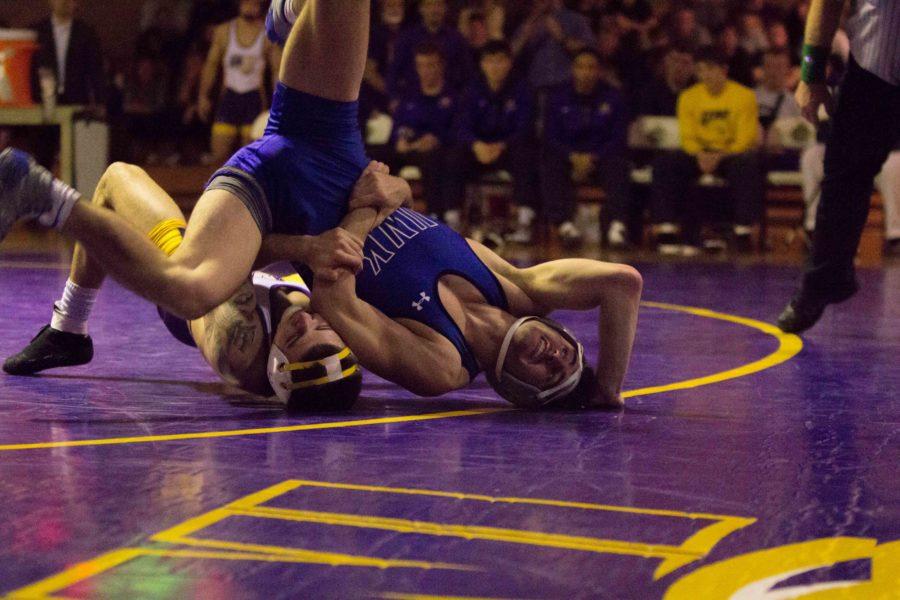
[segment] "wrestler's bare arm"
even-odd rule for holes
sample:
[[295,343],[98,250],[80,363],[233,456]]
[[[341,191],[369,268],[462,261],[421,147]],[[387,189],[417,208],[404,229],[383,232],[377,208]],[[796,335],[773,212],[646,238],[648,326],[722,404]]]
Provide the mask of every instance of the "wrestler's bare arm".
[[438,396],[465,386],[469,380],[458,353],[450,343],[425,327],[410,323],[408,327],[391,319],[356,296],[356,276],[346,273],[335,282],[327,281],[317,282],[312,301],[313,310],[323,316],[354,352],[363,366],[377,375],[421,396]]
[[[577,310],[599,309],[599,335],[600,343],[597,373],[598,393],[597,402],[603,404],[621,404],[621,393],[633,346],[642,287],[642,278],[638,271],[629,266],[584,259],[568,259],[549,262],[525,269],[516,268],[482,245],[470,241],[473,248],[485,264],[500,276],[510,281],[530,299],[534,307],[546,312],[560,309]],[[512,307],[517,316],[527,316],[528,308],[517,307],[511,298]]]
[[[312,300],[312,309],[323,316],[354,352],[366,369],[421,396],[437,396],[464,387],[470,381],[458,353],[446,339],[428,328],[417,323],[402,324],[391,319],[356,296],[356,276],[344,270],[336,280],[318,277]],[[341,228],[361,245],[379,221],[378,211],[370,208],[353,210],[342,221]]]

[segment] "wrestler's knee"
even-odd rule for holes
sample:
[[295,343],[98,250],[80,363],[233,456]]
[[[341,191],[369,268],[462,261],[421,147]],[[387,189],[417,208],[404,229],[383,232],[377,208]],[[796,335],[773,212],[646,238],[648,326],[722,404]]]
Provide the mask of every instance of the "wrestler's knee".
[[124,188],[129,180],[133,180],[137,176],[143,175],[145,172],[139,167],[135,165],[123,162],[114,162],[106,169],[98,183],[93,200],[94,203],[109,208],[114,208],[116,192]]

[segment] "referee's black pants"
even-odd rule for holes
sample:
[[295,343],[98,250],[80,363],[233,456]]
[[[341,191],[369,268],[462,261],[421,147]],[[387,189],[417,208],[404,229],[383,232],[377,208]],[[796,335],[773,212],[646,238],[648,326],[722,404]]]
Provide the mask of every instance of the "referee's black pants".
[[825,300],[842,297],[856,288],[854,260],[869,211],[874,179],[900,138],[900,86],[891,85],[861,68],[851,57],[833,118],[832,132],[826,146],[821,197],[810,259],[803,281],[804,293]]

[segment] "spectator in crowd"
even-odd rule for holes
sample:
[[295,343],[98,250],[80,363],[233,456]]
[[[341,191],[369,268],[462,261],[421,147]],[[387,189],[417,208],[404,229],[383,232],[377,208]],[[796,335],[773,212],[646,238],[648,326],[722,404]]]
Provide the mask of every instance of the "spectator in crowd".
[[768,49],[769,45],[769,40],[765,26],[761,16],[758,12],[746,10],[740,14],[738,23],[739,27],[740,45],[751,58],[754,65],[758,63],[764,51]]
[[541,170],[545,215],[556,228],[561,240],[567,244],[576,244],[583,236],[573,222],[576,207],[575,184],[599,181],[605,191],[611,220],[608,242],[614,246],[623,246],[627,243],[626,216],[631,205],[629,170],[626,155],[628,118],[621,93],[603,81],[603,69],[600,58],[595,50],[586,48],[576,53],[573,63],[571,80],[567,85],[553,93],[548,100],[545,119],[545,144]]
[[471,54],[475,59],[479,59],[481,51],[490,39],[485,14],[479,11],[469,11],[464,21],[462,18],[460,24],[460,30],[467,43]]
[[794,98],[789,82],[791,71],[791,61],[786,49],[773,48],[765,52],[761,72],[762,76],[760,84],[755,88],[755,92],[759,111],[759,120],[765,149],[768,154],[780,154],[782,150],[777,133],[772,126],[778,119],[801,117],[801,111]]
[[166,13],[169,21],[180,36],[187,33],[190,22],[192,0],[144,0],[141,9],[140,23],[139,27],[142,34],[158,25],[160,13]]
[[631,52],[638,52],[650,46],[649,32],[659,24],[651,3],[647,0],[612,0],[606,4],[606,10],[622,34],[622,45]]
[[207,152],[208,128],[200,119],[198,101],[203,68],[215,31],[215,25],[207,24],[200,35],[194,35],[186,50],[179,78],[175,85],[177,113],[179,117],[179,158],[190,163],[211,163],[213,157]]
[[628,43],[628,34],[623,35],[622,31],[615,23],[611,24],[600,29],[597,34],[597,42],[595,47],[609,70],[607,77],[610,83],[627,90],[636,89],[648,79],[646,60],[646,55],[642,50],[639,43],[634,40]]
[[462,206],[466,183],[482,173],[503,169],[511,173],[513,180],[513,199],[517,206],[517,229],[509,240],[527,244],[531,239],[531,229],[538,206],[538,180],[534,166],[537,155],[529,138],[532,124],[532,105],[529,91],[524,83],[512,80],[510,75],[513,65],[512,52],[508,43],[501,41],[488,42],[482,51],[480,65],[482,76],[466,90],[461,99],[457,124],[457,147],[453,150],[448,175],[449,197],[456,200],[448,209],[457,210]]
[[[759,220],[764,194],[763,180],[756,148],[759,128],[756,100],[753,91],[728,79],[727,58],[715,48],[707,47],[697,55],[697,74],[699,83],[687,89],[679,97],[677,111],[682,141],[682,151],[660,157],[655,166],[653,182],[654,217],[658,223],[675,224],[680,217],[684,239],[691,254],[699,244],[699,227],[701,220],[701,207],[695,198],[685,198],[685,190],[690,190],[700,176],[718,174],[726,179],[733,202],[734,233],[736,245],[740,250],[750,250],[752,226]],[[677,234],[668,233],[657,236],[660,253],[670,253],[678,246]],[[678,206],[681,199],[685,200],[684,206]]]
[[712,39],[708,31],[700,24],[697,21],[695,12],[690,6],[682,5],[672,12],[670,16],[669,33],[668,37],[671,44],[688,45],[694,48],[705,46],[711,43]]
[[597,32],[603,28],[614,24],[614,19],[609,12],[607,0],[579,0],[573,3],[568,3],[569,7],[575,10],[587,19],[592,31]]
[[471,2],[459,12],[459,30],[464,32],[473,14],[480,14],[483,19],[486,40],[491,41],[505,40],[506,36],[506,8],[504,0],[480,0]]
[[[155,76],[165,78],[167,87],[174,88],[179,71],[185,59],[186,39],[183,32],[180,28],[178,6],[171,0],[158,0],[150,3],[157,6],[157,11],[152,20],[147,23],[146,29],[142,29],[136,43],[134,58],[138,61],[149,59],[157,63],[157,67],[162,67]],[[148,10],[147,4],[143,8],[143,17]]]
[[791,45],[787,27],[783,21],[771,21],[766,27],[766,32],[769,49],[783,50],[787,52],[789,58],[794,58],[791,54]]
[[[881,195],[884,211],[884,234],[885,238],[884,253],[890,257],[900,257],[900,145],[899,143],[889,155],[875,181],[875,187]],[[825,144],[820,142],[805,150],[801,158],[801,171],[803,175],[803,192],[806,209],[804,217],[804,229],[810,238],[814,233],[824,171]]]
[[418,87],[406,93],[399,103],[395,112],[392,140],[395,155],[387,160],[398,173],[403,166],[417,166],[421,171],[424,196],[429,212],[441,218],[452,227],[458,229],[461,224],[457,198],[452,197],[448,191],[448,149],[452,146],[454,121],[457,113],[457,99],[446,80],[443,56],[440,47],[433,43],[424,43],[417,48],[414,56]]
[[437,47],[445,61],[445,80],[451,90],[458,92],[468,84],[474,73],[473,60],[467,43],[457,29],[448,24],[448,9],[446,0],[419,0],[418,9],[422,22],[404,28],[397,39],[394,58],[388,70],[388,91],[391,98],[399,98],[408,91],[417,89],[419,84],[416,78],[417,49],[424,44],[429,44]]
[[779,3],[772,0],[740,0],[740,2],[736,2],[744,12],[749,12],[758,15],[763,23],[769,23],[775,21],[780,21],[784,19],[784,12]]
[[360,122],[365,123],[374,111],[389,113],[390,103],[387,84],[388,68],[394,56],[397,40],[404,22],[406,6],[404,0],[378,0],[378,9],[373,16],[375,21],[371,29],[369,52],[360,95]]
[[655,77],[647,86],[642,89],[637,97],[638,114],[643,115],[668,116],[676,117],[676,113],[678,96],[694,81],[694,59],[690,46],[674,45],[665,50],[662,61],[662,72],[661,77]]
[[596,35],[597,41],[594,48],[597,52],[603,64],[607,66],[606,78],[608,82],[619,88],[626,87],[624,74],[626,69],[634,66],[624,54],[621,43],[620,31],[614,26],[600,28]]
[[717,31],[725,24],[729,16],[729,0],[695,0],[693,3],[697,21],[709,31]]
[[[799,64],[800,52],[793,52],[787,28],[783,21],[773,21],[767,27],[767,33],[769,41],[769,49],[774,50],[783,51],[788,59],[790,67],[787,75],[786,84],[791,90],[795,89],[800,80],[800,71]],[[763,76],[761,68],[758,79],[762,79]]]
[[[656,77],[636,95],[637,115],[642,116],[663,116],[675,118],[677,114],[677,104],[679,95],[693,83],[695,67],[692,49],[688,46],[673,45],[665,49],[661,63],[661,73]],[[673,221],[673,215],[669,214],[652,215],[657,236],[673,236],[678,233],[678,227]],[[658,170],[656,162],[667,160],[666,154],[672,150],[655,150],[635,153],[634,157],[637,163],[643,165],[649,164],[652,171]],[[641,126],[636,122],[635,127]]]
[[223,163],[239,144],[248,144],[251,140],[251,130],[254,122],[267,105],[269,95],[265,85],[265,69],[269,63],[274,74],[278,73],[279,52],[266,38],[263,18],[264,12],[264,0],[240,0],[238,17],[217,27],[202,73],[198,102],[198,113],[201,120],[207,123],[213,116],[212,90],[218,74],[223,73],[223,87],[213,121],[211,147],[214,163]]
[[731,80],[745,86],[750,87],[754,86],[753,64],[751,56],[741,47],[737,26],[732,23],[727,23],[716,33],[716,46],[720,52],[724,54],[728,62],[728,73]]
[[168,79],[165,74],[165,67],[162,62],[149,56],[143,56],[136,59],[131,76],[126,79],[124,90],[124,111],[130,144],[129,161],[143,163],[155,163],[165,131],[171,131],[165,124],[168,102]]
[[532,89],[544,91],[568,81],[572,63],[572,54],[584,48],[593,46],[595,42],[589,21],[582,15],[565,7],[563,0],[535,0],[530,15],[520,27],[513,40],[512,45],[515,57],[522,56],[528,65],[528,81]]
[[78,6],[77,0],[48,0],[52,15],[35,26],[40,47],[32,62],[31,84],[33,97],[39,101],[42,97],[40,83],[41,69],[53,74],[57,87],[57,103],[89,106],[102,113],[106,98],[107,89],[99,40],[93,29],[85,22],[75,17]]

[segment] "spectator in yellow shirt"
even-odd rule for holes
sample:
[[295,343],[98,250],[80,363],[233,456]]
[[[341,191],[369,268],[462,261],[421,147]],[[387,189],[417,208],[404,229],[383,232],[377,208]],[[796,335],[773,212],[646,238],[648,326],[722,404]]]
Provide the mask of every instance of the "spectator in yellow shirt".
[[758,222],[763,202],[763,177],[758,151],[758,110],[754,91],[728,79],[727,58],[717,49],[708,46],[697,53],[696,68],[699,83],[687,89],[679,96],[677,112],[682,141],[682,150],[659,158],[654,164],[654,182],[653,187],[654,219],[664,233],[657,236],[658,249],[665,254],[679,249],[677,233],[671,233],[673,224],[680,221],[683,240],[690,251],[699,244],[699,226],[702,220],[700,202],[690,194],[685,194],[702,175],[718,175],[726,180],[733,203],[733,225],[735,248],[746,251],[752,248],[751,240],[752,226]]

